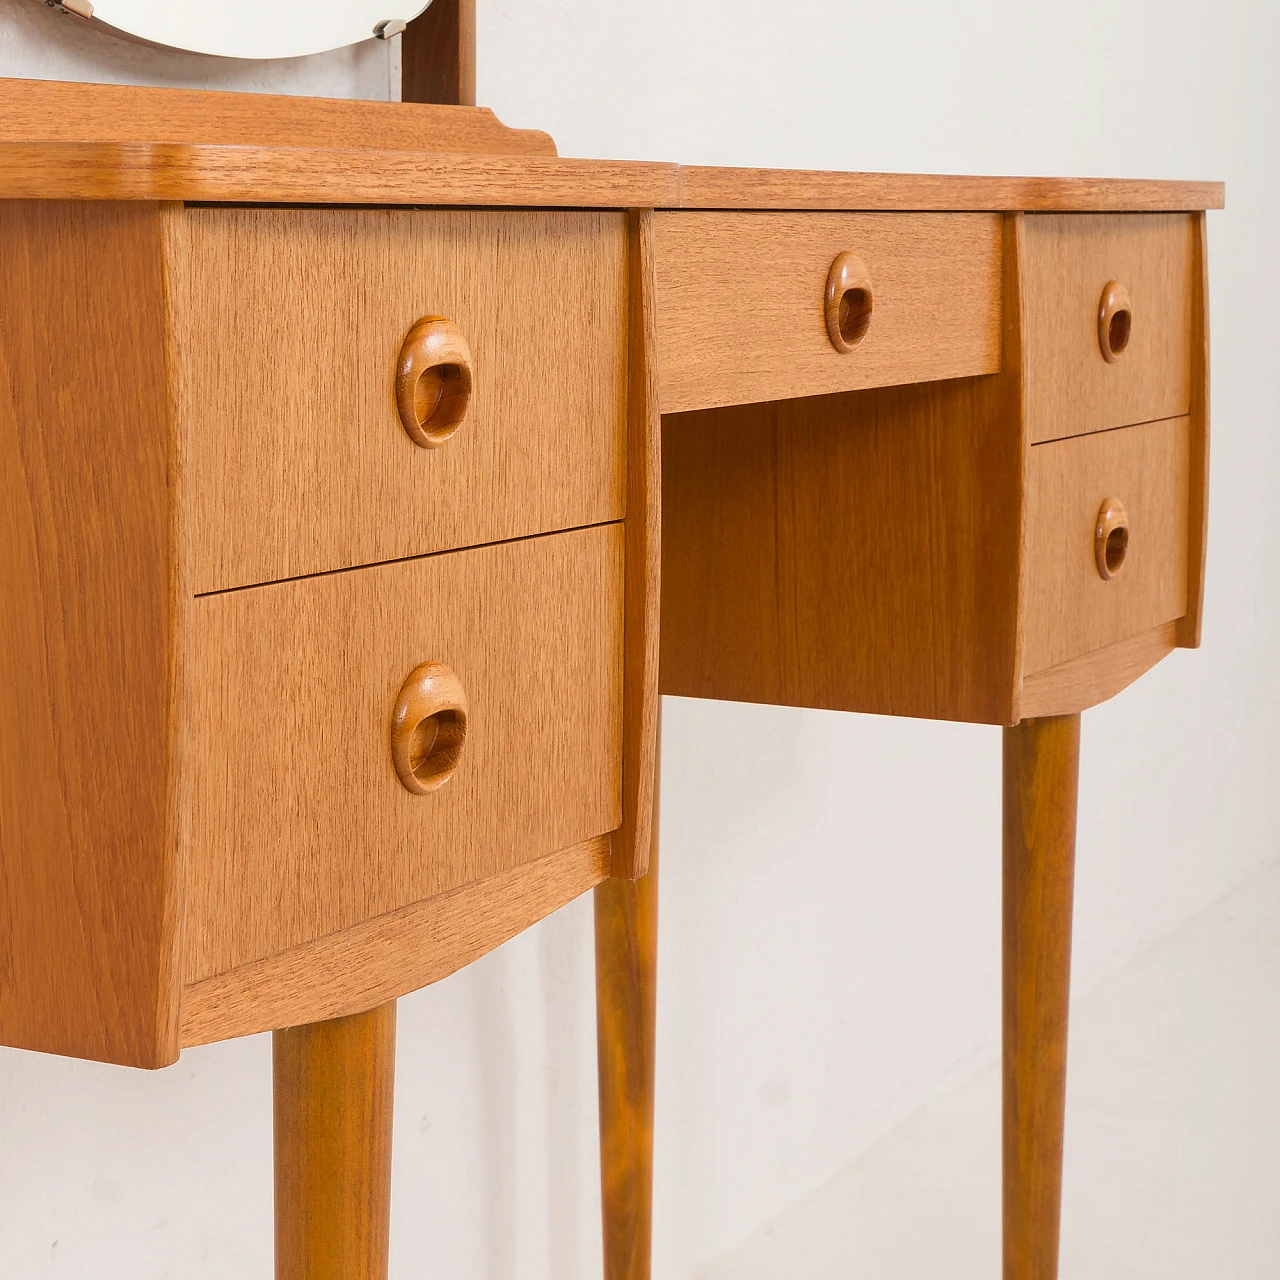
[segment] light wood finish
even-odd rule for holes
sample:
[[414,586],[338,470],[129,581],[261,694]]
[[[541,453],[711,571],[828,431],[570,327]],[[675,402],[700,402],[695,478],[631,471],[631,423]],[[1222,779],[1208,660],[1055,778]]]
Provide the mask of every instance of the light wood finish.
[[648,867],[654,799],[660,698],[658,691],[662,477],[654,287],[653,212],[638,209],[629,214],[629,317],[628,502],[626,526],[626,604],[624,662],[624,779],[623,823],[614,840],[613,874],[627,879],[644,875]]
[[652,836],[648,875],[633,881],[608,880],[595,890],[595,939],[604,1280],[649,1280],[651,1272],[653,1145],[656,1023],[658,899],[658,790],[656,782],[652,794]]
[[396,1010],[394,1002],[355,1016],[277,1031],[273,1038],[275,1170],[275,1280],[388,1280]]
[[0,670],[5,690],[0,709],[0,1043],[151,1068],[177,1057],[185,797],[182,660],[187,612],[178,500],[182,472],[170,418],[162,267],[176,211],[153,205],[0,203]]
[[476,29],[475,0],[433,0],[428,9],[410,22],[402,37],[401,50],[402,68],[401,101],[414,102],[474,105],[476,98]]
[[862,259],[853,253],[841,252],[829,269],[824,296],[824,317],[829,338],[836,351],[843,353],[852,352],[863,340],[872,320],[874,308],[874,290],[870,275]]
[[733,208],[824,210],[1063,212],[1129,211],[1137,212],[1188,211],[1223,207],[1224,185],[1213,182],[1168,182],[1106,179],[853,173],[778,169],[684,166],[679,169],[679,207],[716,209]]
[[446,784],[456,772],[465,744],[467,728],[467,698],[461,682],[453,671],[443,664],[431,662],[416,667],[402,686],[392,713],[390,734],[392,762],[401,784],[413,794],[425,795]]
[[332,148],[439,153],[556,156],[555,144],[546,132],[506,128],[487,108],[450,109],[444,106],[311,97],[21,79],[0,79],[0,141],[139,143],[174,146]]
[[[621,819],[623,528],[613,525],[199,598],[195,604],[192,719],[201,731],[193,768],[186,979],[193,982],[502,872],[618,827]],[[408,794],[397,779],[388,745],[389,717],[404,676],[425,658],[451,667],[467,691],[469,728],[464,763],[448,786],[426,796]]]
[[412,326],[402,345],[395,372],[395,398],[401,423],[410,439],[420,447],[431,448],[444,444],[459,428],[468,412],[473,388],[473,364],[470,348],[462,331],[445,317],[429,315]]
[[[1045,216],[1026,219],[1025,294],[1028,360],[1027,409],[1029,435],[1032,443],[1188,414],[1191,393],[1191,331],[1194,296],[1194,220],[1189,216]],[[1132,301],[1132,329],[1123,358],[1109,363],[1099,346],[1100,298],[1109,282],[1121,282]]]
[[[625,219],[624,214],[344,210],[201,209],[186,211],[188,250],[177,262],[179,405],[184,430],[201,453],[193,493],[197,592],[205,592],[622,518],[625,510],[626,354]],[[418,449],[403,432],[393,394],[397,354],[412,325],[431,314],[446,315],[467,338],[475,381],[465,425],[442,449]]]
[[1003,724],[1013,720],[1022,458],[1002,414],[998,379],[961,381],[668,416],[663,425],[664,512],[660,685],[666,694]]
[[[999,216],[988,214],[804,214],[732,212],[662,213],[655,219],[661,405],[664,413],[998,372],[1001,359],[1001,229]],[[853,352],[834,348],[823,311],[832,262],[845,252],[855,254],[877,288],[875,320]]]
[[610,838],[602,836],[471,884],[189,985],[185,988],[182,1010],[182,1045],[186,1047],[269,1030],[298,1021],[320,1021],[359,1012],[445,978],[602,882],[610,873]]
[[1122,571],[1127,558],[1130,527],[1127,509],[1120,499],[1112,497],[1103,500],[1095,522],[1094,541],[1095,561],[1099,575],[1105,580],[1111,580]]
[[1113,697],[1171,652],[1175,646],[1176,623],[1169,622],[1053,667],[1026,677],[1021,688],[1020,714],[1029,718],[1078,713]]
[[[57,130],[27,128],[0,141],[0,196],[5,198],[114,199],[317,204],[501,205],[588,208],[994,211],[1194,211],[1223,207],[1222,183],[847,173],[782,170],[684,168],[668,163],[562,159],[549,155],[486,154],[487,146],[463,148],[461,131],[444,143],[445,123],[464,119],[461,108],[342,102],[332,109],[355,121],[368,109],[424,121],[432,137],[398,150],[399,134],[382,141],[333,126],[330,140],[319,146],[312,130],[303,142],[283,128],[271,144],[227,144],[223,133],[211,127],[199,143],[186,136],[173,143],[164,123],[151,119],[135,129],[128,110],[98,113],[88,109],[62,114]],[[27,92],[25,81],[0,80],[0,109]],[[169,108],[179,120],[188,111],[177,98],[159,100]],[[283,109],[303,115],[303,100],[290,98]],[[495,137],[494,150],[513,150],[516,144]],[[536,135],[539,151],[552,145],[545,135]],[[169,95],[191,92],[178,90],[135,91]]]
[[1017,259],[1021,220],[1012,217],[1004,234],[1004,371],[1001,375],[663,417],[663,548],[661,689],[670,694],[1005,724],[1016,721],[1024,463],[1020,410],[1021,362]]
[[1101,353],[1108,363],[1113,363],[1125,354],[1132,332],[1132,303],[1127,290],[1116,281],[1111,281],[1104,287],[1098,310],[1098,340]]
[[[1186,610],[1190,431],[1188,418],[1179,418],[1033,446],[1030,458],[1027,497],[1027,540],[1024,672],[1032,674],[1181,617]],[[1130,532],[1123,571],[1107,581],[1100,575],[1095,557],[1096,527],[1100,504],[1111,495],[1127,508]]]
[[1003,1199],[1005,1280],[1056,1280],[1058,1257],[1079,745],[1079,716],[1027,720],[1003,733],[1003,884]]
[[[56,200],[164,200],[185,202],[324,205],[493,206],[595,209],[680,205],[679,169],[661,162],[597,161],[549,157],[397,150],[388,145],[382,150],[358,146],[235,146],[133,142],[0,140],[0,198]],[[453,112],[460,108],[422,108]]]
[[1209,335],[1207,230],[1205,214],[1194,216],[1194,255],[1191,345],[1191,369],[1189,527],[1187,610],[1178,623],[1177,641],[1178,647],[1195,648],[1200,646],[1204,593],[1204,579],[1206,562],[1209,483]]

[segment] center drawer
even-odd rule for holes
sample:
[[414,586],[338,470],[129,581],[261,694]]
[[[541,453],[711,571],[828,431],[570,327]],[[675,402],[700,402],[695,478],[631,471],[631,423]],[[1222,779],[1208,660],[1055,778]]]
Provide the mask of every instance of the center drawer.
[[827,213],[665,211],[655,216],[655,248],[662,413],[668,413],[995,373],[1001,366],[1001,218],[989,213]]
[[[170,285],[176,339],[175,388],[192,511],[194,590],[208,592],[619,519],[624,515],[625,317],[625,215],[609,212],[196,208],[183,213]],[[440,406],[467,404],[457,431],[414,440],[400,415],[426,413],[427,394],[444,391]],[[410,403],[402,409],[397,378],[402,371]],[[431,317],[442,318],[429,330],[414,327]],[[453,379],[433,383],[436,368]]]
[[[622,525],[611,525],[202,597],[194,602],[190,713],[193,729],[186,980],[190,983],[539,858],[618,828],[621,819]],[[402,747],[421,764],[422,785],[413,790],[401,779]],[[453,777],[431,790],[452,762],[461,720],[464,734]],[[430,689],[409,676],[433,663]],[[403,707],[398,737],[391,724]]]

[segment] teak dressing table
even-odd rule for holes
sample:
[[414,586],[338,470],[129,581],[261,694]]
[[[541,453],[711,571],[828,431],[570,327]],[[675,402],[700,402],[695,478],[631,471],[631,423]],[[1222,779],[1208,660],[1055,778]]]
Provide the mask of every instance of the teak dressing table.
[[595,888],[606,1276],[649,1276],[656,894],[652,864],[659,692],[1003,724],[1005,728],[1005,1276],[1044,1280],[1056,1273],[1079,711],[1114,694],[1175,647],[1199,643],[1208,447],[1205,210],[1222,206],[1219,184],[956,178],[728,170],[560,159],[546,135],[509,130],[478,108],[322,101],[14,81],[0,85],[0,574],[6,695],[0,704],[0,1043],[148,1068],[174,1062],[183,1046],[275,1030],[277,1276],[335,1280],[386,1277],[395,998],[454,971],[590,888]]

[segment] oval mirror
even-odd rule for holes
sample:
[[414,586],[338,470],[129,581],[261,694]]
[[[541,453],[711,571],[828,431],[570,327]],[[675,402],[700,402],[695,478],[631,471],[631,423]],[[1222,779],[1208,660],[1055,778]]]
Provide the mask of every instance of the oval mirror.
[[168,47],[208,54],[241,58],[285,58],[321,52],[369,39],[382,31],[391,35],[428,6],[429,0],[153,0],[64,0],[58,7],[125,36]]

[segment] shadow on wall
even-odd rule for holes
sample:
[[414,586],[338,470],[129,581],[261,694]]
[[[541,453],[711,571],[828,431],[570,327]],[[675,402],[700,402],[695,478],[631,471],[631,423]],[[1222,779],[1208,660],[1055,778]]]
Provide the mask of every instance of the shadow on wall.
[[329,52],[290,59],[262,60],[234,59],[159,49],[107,34],[46,6],[42,0],[0,0],[0,76],[133,84],[383,100],[399,98],[399,41],[370,40]]

